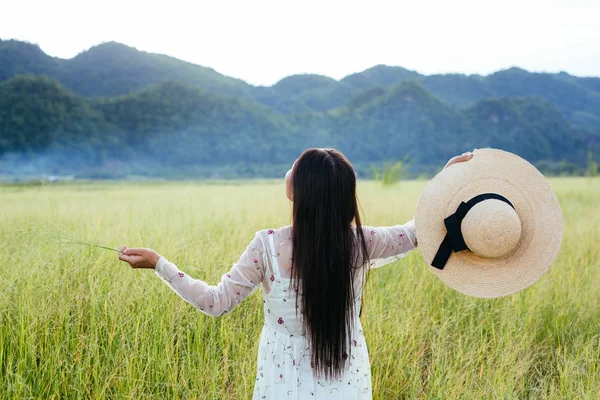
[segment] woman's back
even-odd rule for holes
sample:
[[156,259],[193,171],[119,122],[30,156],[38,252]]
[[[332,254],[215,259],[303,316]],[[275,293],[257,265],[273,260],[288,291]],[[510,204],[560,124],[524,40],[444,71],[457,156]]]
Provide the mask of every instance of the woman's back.
[[[292,250],[291,227],[259,232],[258,235],[265,237],[265,263],[266,271],[263,286],[263,297],[265,321],[260,339],[256,381],[254,391],[254,399],[359,398],[371,399],[371,381],[368,354],[359,318],[355,317],[351,349],[348,364],[348,370],[340,378],[330,381],[315,379],[311,362],[311,351],[309,341],[306,336],[306,327],[304,322],[300,297],[296,305],[296,294],[290,284],[291,258]],[[356,317],[360,309],[360,295],[355,300]],[[327,299],[323,299],[323,307],[327,307]]]
[[[303,322],[301,296],[296,303],[296,293],[291,284],[291,257],[293,245],[291,236],[292,232],[291,225],[279,229],[262,231],[256,234],[266,238],[264,246],[267,251],[264,259],[265,271],[265,278],[263,282],[263,295],[265,307],[265,323],[275,329],[293,336],[304,336],[306,328]],[[356,266],[358,270],[355,286],[356,297],[355,302],[356,316],[360,312],[362,287],[365,274],[359,274],[363,272],[367,269]],[[327,299],[323,299],[323,304],[327,305]],[[279,313],[274,312],[275,307],[279,309]]]
[[[254,399],[303,399],[307,398],[348,399],[371,399],[371,377],[368,351],[359,316],[362,297],[362,288],[367,267],[355,266],[359,269],[356,273],[353,329],[348,340],[350,345],[348,354],[343,354],[347,364],[339,378],[327,379],[315,377],[314,366],[311,362],[311,347],[306,334],[306,326],[304,322],[301,297],[296,301],[296,294],[291,284],[292,232],[291,226],[258,232],[255,247],[251,249],[264,265],[263,296],[265,321],[260,340],[259,349],[257,374],[254,392]],[[414,247],[411,237],[415,238],[410,226],[400,226],[385,228],[363,228],[368,236],[368,249],[374,263],[381,265],[401,257]],[[323,298],[322,307],[327,307],[329,299]]]

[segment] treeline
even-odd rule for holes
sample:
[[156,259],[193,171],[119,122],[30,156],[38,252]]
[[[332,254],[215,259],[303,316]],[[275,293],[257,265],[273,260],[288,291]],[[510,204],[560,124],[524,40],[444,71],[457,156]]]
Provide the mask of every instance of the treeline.
[[84,173],[98,176],[128,174],[176,176],[185,175],[267,176],[281,173],[305,147],[334,146],[346,153],[361,172],[367,174],[371,164],[408,157],[411,175],[432,174],[452,155],[477,147],[493,147],[515,152],[549,172],[580,173],[586,166],[589,152],[596,161],[600,152],[600,78],[576,78],[567,74],[534,74],[514,68],[487,76],[443,75],[426,76],[398,67],[377,66],[338,81],[318,75],[297,75],[286,78],[271,87],[257,87],[222,75],[213,70],[165,56],[141,52],[115,42],[97,46],[67,61],[46,56],[37,46],[21,42],[0,40],[0,174],[36,173]]
[[213,94],[230,96],[264,105],[283,114],[294,114],[314,111],[323,112],[344,106],[356,95],[365,90],[378,87],[390,88],[407,81],[418,81],[431,93],[450,105],[462,108],[471,106],[480,100],[491,97],[510,97],[539,96],[551,102],[574,127],[600,136],[600,77],[581,78],[564,73],[533,73],[517,68],[499,71],[488,76],[455,74],[424,75],[404,68],[379,65],[348,76],[338,81],[325,76],[310,74],[289,76],[271,87],[253,86],[241,80],[225,76],[212,69],[182,61],[165,55],[143,52],[119,43],[109,42],[95,46],[71,59],[61,59],[48,56],[37,45],[14,40],[0,41],[0,81],[8,80],[18,75],[44,75],[56,79],[75,94],[86,97],[112,97],[129,94],[162,82],[175,81],[198,87]]
[[163,83],[130,95],[103,99],[86,99],[73,94],[56,81],[43,77],[19,77],[0,84],[0,154],[18,153],[35,157],[42,153],[48,155],[48,168],[56,173],[88,167],[98,168],[110,164],[136,164],[167,168],[240,164],[256,165],[289,163],[305,148],[311,146],[336,146],[357,163],[372,163],[387,159],[398,159],[407,156],[415,170],[427,170],[459,152],[478,147],[494,147],[512,151],[534,162],[546,161],[549,165],[562,160],[579,165],[595,142],[571,126],[552,104],[540,98],[518,98],[486,99],[465,110],[450,106],[433,96],[417,82],[405,82],[391,89],[356,97],[347,106],[325,113],[308,113],[285,116],[263,106],[229,97],[212,95],[193,86],[170,82]]

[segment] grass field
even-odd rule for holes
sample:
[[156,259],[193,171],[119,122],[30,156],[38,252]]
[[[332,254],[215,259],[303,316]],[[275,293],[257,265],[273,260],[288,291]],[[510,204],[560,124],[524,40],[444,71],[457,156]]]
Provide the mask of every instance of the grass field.
[[[250,399],[254,381],[258,337],[262,326],[262,302],[258,293],[249,298],[233,312],[215,320],[204,315],[178,297],[149,270],[133,270],[118,261],[116,253],[92,248],[62,244],[47,237],[40,227],[56,224],[83,239],[115,247],[122,245],[152,247],[192,275],[214,284],[235,262],[257,230],[290,224],[290,206],[284,195],[283,181],[252,183],[83,184],[36,187],[0,186],[0,399],[78,399],[82,398],[157,399]],[[558,178],[551,180],[564,212],[565,232],[561,251],[551,270],[529,289],[505,298],[488,300],[467,297],[450,290],[429,271],[418,252],[371,273],[362,318],[370,350],[375,398],[480,399],[600,399],[600,179]],[[383,189],[368,181],[358,185],[366,225],[390,225],[411,220],[425,181],[414,181]]]

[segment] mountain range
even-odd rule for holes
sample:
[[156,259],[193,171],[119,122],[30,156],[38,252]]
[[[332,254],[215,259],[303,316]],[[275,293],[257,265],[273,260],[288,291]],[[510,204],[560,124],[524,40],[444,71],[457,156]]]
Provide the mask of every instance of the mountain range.
[[0,156],[0,172],[8,173],[17,166],[57,173],[86,169],[162,172],[188,168],[205,171],[231,165],[243,175],[271,175],[269,165],[289,165],[303,148],[317,146],[335,146],[345,152],[354,163],[366,165],[407,156],[414,170],[432,171],[454,154],[477,147],[496,147],[517,153],[530,161],[548,168],[559,165],[583,166],[589,152],[596,158],[600,153],[600,78],[572,76],[566,73],[532,73],[515,67],[486,76],[453,74],[425,75],[404,68],[379,65],[339,80],[312,74],[290,76],[269,87],[251,85],[241,80],[225,76],[212,69],[162,55],[143,52],[119,43],[110,42],[95,46],[71,59],[49,57],[37,45],[14,40],[0,41]]

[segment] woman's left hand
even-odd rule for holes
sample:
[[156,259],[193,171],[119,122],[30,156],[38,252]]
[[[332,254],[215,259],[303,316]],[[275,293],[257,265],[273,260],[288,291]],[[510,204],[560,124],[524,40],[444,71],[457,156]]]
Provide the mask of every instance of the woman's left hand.
[[462,155],[451,158],[444,167],[443,169],[444,169],[454,164],[467,161],[471,159],[473,155],[471,152],[466,152],[462,154]]
[[127,248],[126,246],[122,246],[120,250],[119,257],[120,260],[128,263],[133,268],[147,268],[154,269],[157,263],[161,256],[155,251],[151,249],[143,248]]

